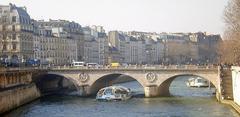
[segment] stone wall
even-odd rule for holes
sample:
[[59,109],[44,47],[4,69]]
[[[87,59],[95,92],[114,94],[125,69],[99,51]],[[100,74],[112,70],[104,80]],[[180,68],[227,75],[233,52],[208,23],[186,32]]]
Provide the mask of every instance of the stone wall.
[[127,76],[121,75],[123,76],[119,76],[119,78],[118,78],[111,83],[115,84],[118,83],[122,83],[134,81],[136,80],[132,78]]
[[40,97],[40,93],[35,84],[29,84],[27,85],[19,86],[8,90],[2,91],[0,93],[0,113],[3,113],[9,111],[22,105],[32,101]]

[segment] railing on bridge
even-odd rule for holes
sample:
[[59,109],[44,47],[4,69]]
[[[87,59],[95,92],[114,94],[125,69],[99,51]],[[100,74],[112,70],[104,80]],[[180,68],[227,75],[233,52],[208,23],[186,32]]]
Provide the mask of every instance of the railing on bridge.
[[214,65],[206,66],[189,65],[170,65],[166,66],[162,65],[153,65],[149,66],[143,65],[131,65],[127,66],[123,66],[115,67],[105,66],[89,67],[86,66],[82,67],[65,66],[61,66],[45,67],[22,67],[10,68],[6,68],[2,67],[0,68],[0,72],[12,71],[16,71],[33,70],[65,70],[72,69],[70,70],[85,69],[164,69],[162,70],[167,69],[197,69],[201,70],[206,69],[216,69],[219,67],[217,66],[212,66]]
[[13,71],[22,71],[35,70],[46,70],[51,68],[47,67],[0,67],[0,72]]
[[62,70],[67,69],[65,70],[70,69],[217,69],[218,67],[219,66],[214,66],[212,65],[208,66],[204,66],[188,65],[168,65],[170,66],[158,65],[146,66],[144,65],[140,66],[136,65],[133,65],[129,66],[123,66],[115,67],[105,66],[89,67],[86,66],[82,67],[65,66],[57,66],[51,67],[51,69],[56,70],[60,69]]

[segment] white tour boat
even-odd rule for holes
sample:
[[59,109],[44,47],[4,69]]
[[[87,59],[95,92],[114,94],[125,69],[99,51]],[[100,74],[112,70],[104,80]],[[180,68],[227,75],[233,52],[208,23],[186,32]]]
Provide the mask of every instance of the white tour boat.
[[99,90],[96,97],[97,100],[103,100],[107,101],[116,100],[126,100],[130,98],[131,98],[132,94],[131,95],[131,90],[128,88],[121,86],[108,86],[110,87],[106,87]]
[[209,85],[209,81],[206,80],[202,78],[198,77],[194,78],[187,79],[189,80],[187,82],[186,80],[186,85],[189,87],[208,87]]

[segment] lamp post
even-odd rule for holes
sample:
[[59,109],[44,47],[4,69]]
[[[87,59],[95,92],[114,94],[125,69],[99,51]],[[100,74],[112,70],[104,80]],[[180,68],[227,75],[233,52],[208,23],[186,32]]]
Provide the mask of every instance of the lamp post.
[[98,38],[98,41],[99,45],[97,46],[99,46],[98,50],[99,48],[99,52],[98,55],[99,53],[98,59],[99,57],[98,63],[101,64],[101,38]]
[[148,64],[149,59],[148,61],[149,56],[148,58],[149,51],[147,49],[146,54],[146,61]]
[[166,61],[166,41],[167,40],[163,39],[163,47],[164,45],[163,50],[163,55],[164,53],[163,58],[163,62],[165,65]]

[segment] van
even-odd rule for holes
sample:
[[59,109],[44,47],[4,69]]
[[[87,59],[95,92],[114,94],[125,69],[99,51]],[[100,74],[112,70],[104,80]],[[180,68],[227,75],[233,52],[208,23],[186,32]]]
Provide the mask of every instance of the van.
[[98,67],[99,66],[98,63],[87,63],[86,66],[89,67]]
[[119,67],[121,65],[119,63],[115,62],[113,63],[111,63],[111,67]]
[[75,61],[76,62],[72,62],[71,66],[81,67],[85,66],[85,62],[81,62],[83,61],[79,62]]

